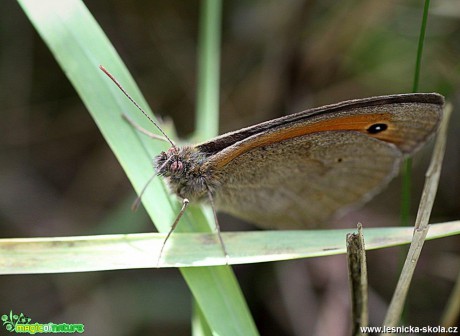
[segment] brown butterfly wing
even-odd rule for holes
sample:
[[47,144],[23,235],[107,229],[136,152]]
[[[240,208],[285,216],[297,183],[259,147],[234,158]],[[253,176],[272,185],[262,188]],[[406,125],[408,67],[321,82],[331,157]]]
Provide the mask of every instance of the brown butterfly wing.
[[257,224],[265,228],[311,228],[320,224],[345,206],[366,200],[380,190],[396,173],[402,154],[395,147],[358,133],[354,133],[334,131],[294,138],[278,143],[256,148],[239,156],[226,165],[221,178],[222,184],[216,195],[216,202],[218,209]]
[[288,122],[237,142],[210,157],[208,165],[215,168],[221,183],[215,194],[218,209],[255,223],[264,228],[309,228],[321,223],[346,206],[365,201],[382,189],[395,174],[404,154],[409,154],[422,145],[437,128],[442,113],[442,103],[401,103],[397,102],[338,111],[313,114],[306,112],[304,119]]
[[[232,132],[226,133],[197,145],[201,152],[213,155],[223,150],[236,143],[255,135],[259,135],[278,127],[281,128],[290,125],[307,122],[312,118],[327,119],[333,119],[340,116],[344,113],[353,115],[357,111],[369,111],[374,115],[374,119],[378,118],[380,111],[387,111],[392,107],[396,107],[392,114],[397,120],[412,123],[411,118],[417,124],[421,122],[420,118],[425,118],[429,124],[432,123],[433,114],[426,116],[427,111],[435,111],[435,119],[439,120],[440,114],[439,110],[441,109],[444,103],[444,97],[436,93],[413,93],[411,94],[401,94],[373,97],[351,100],[315,108],[268,121]],[[399,118],[397,116],[403,109],[405,113]],[[430,125],[422,125],[422,129]],[[412,136],[409,132],[407,136]]]

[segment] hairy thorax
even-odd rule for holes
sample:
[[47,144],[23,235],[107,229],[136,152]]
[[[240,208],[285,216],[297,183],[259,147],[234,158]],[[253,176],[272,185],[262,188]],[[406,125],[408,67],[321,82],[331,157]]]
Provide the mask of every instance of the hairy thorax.
[[214,169],[208,164],[206,164],[206,155],[195,148],[190,146],[186,146],[179,148],[170,148],[167,152],[163,152],[154,158],[154,166],[157,173],[165,178],[169,186],[170,190],[182,199],[186,198],[192,201],[201,201],[208,200],[208,192],[214,193],[219,184],[218,180],[214,175]]

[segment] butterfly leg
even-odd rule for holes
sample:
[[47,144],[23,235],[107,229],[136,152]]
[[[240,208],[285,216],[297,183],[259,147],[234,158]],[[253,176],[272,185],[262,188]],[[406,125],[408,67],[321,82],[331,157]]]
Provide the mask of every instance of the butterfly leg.
[[229,265],[229,256],[226,249],[224,242],[221,235],[220,227],[218,221],[216,210],[216,208],[214,204],[214,200],[211,192],[208,188],[208,195],[213,213],[215,224],[216,232],[220,242],[220,244],[226,260],[226,264]]
[[[168,240],[175,229],[179,221],[185,212],[187,207],[189,203],[188,199],[184,198],[182,202],[182,206],[180,211],[171,227],[171,228],[166,237],[163,243],[157,259],[157,267],[159,267],[160,261],[163,254],[164,249]],[[216,231],[218,236],[221,247],[226,260],[226,264],[229,265],[229,256],[226,249],[224,242],[222,238],[220,228],[217,217],[216,209],[214,205],[214,201],[212,196],[209,191],[208,194],[210,200],[214,218]]]
[[123,113],[122,116],[130,125],[140,132],[144,134],[153,139],[169,142],[165,137],[152,133],[144,128],[140,126],[133,120],[127,114]]
[[175,229],[179,221],[185,212],[186,209],[189,203],[189,199],[184,198],[182,201],[182,206],[180,211],[171,227],[171,228],[166,237],[163,243],[158,256],[157,263],[156,267],[159,267],[159,265],[163,252],[164,249],[168,240]]

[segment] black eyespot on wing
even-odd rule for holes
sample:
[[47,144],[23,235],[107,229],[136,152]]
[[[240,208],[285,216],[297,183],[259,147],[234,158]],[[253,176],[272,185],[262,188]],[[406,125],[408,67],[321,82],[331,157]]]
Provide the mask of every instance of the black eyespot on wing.
[[384,123],[377,123],[372,125],[367,128],[367,132],[370,134],[376,134],[385,131],[388,127],[388,125]]

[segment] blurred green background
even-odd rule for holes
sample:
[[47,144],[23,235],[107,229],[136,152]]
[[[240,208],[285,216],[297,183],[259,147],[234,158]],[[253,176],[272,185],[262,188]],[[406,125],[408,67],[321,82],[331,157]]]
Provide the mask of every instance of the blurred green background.
[[[222,47],[220,129],[222,133],[308,108],[354,98],[411,91],[423,3],[419,1],[233,1],[224,1]],[[126,177],[76,93],[16,2],[4,1],[0,6],[0,98],[1,106],[0,139],[0,237],[27,237],[149,232],[154,228],[143,211],[133,213],[128,209],[135,196]],[[89,335],[190,335],[191,295],[177,270],[132,270],[76,274],[0,276],[0,313],[22,312],[36,321],[84,323]],[[196,88],[196,58],[199,1],[145,1],[99,0],[86,3],[128,66],[153,110],[167,120],[173,120],[180,134],[185,138],[193,132]],[[262,335],[347,335],[349,331],[349,302],[345,255],[324,258],[234,267],[259,329]],[[421,92],[439,92],[454,104],[444,168],[431,222],[460,219],[460,118],[458,109],[460,85],[460,4],[454,0],[437,0],[431,5],[419,88]],[[459,237],[452,237],[426,243],[409,295],[407,319],[413,325],[437,325],[460,267]],[[397,279],[400,248],[392,248],[368,253],[370,292],[370,325],[381,323]],[[335,226],[354,227],[358,220],[365,226],[394,226],[399,224],[400,179],[396,179],[385,192],[364,207],[347,215]],[[413,212],[414,217],[430,152],[429,147],[414,158]],[[252,226],[225,215],[220,217],[222,230],[253,230]]]

